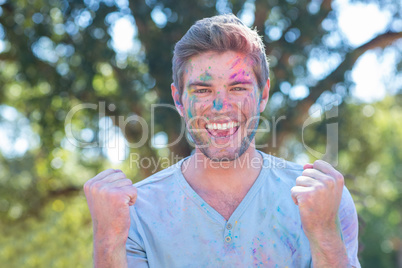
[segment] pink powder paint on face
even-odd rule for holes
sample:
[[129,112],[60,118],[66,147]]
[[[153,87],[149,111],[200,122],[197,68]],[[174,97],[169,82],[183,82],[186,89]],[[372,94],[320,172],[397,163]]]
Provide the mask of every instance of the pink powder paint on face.
[[236,65],[240,63],[241,59],[241,58],[238,57],[230,68],[231,69],[233,69]]

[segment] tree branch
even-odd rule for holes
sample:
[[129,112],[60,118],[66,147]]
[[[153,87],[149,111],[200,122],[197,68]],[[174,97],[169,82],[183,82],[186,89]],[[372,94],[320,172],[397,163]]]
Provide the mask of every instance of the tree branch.
[[315,86],[310,88],[310,95],[303,100],[297,103],[296,107],[287,113],[287,120],[281,122],[281,128],[278,130],[276,147],[269,149],[274,151],[282,147],[283,142],[285,142],[289,136],[294,135],[296,130],[300,129],[307,117],[309,116],[308,111],[313,104],[314,104],[324,91],[331,90],[333,85],[344,80],[344,76],[345,72],[352,69],[358,58],[366,52],[373,49],[379,48],[383,49],[390,45],[397,40],[402,38],[402,32],[387,32],[377,36],[371,40],[346,54],[341,64],[330,74],[325,78],[317,83]]
[[63,188],[58,190],[53,190],[48,192],[47,198],[51,198],[63,196],[69,196],[73,194],[74,194],[83,190],[83,188],[81,187],[70,186],[70,187]]
[[[310,93],[309,97],[298,103],[296,107],[297,112],[292,115],[299,117],[300,114],[304,114],[307,118],[308,115],[307,110],[314,104],[324,91],[331,89],[333,84],[337,83],[344,80],[344,73],[347,71],[352,69],[358,58],[366,52],[373,49],[378,48],[384,49],[398,39],[402,38],[402,32],[387,32],[377,36],[368,42],[353,50],[346,54],[341,64],[330,74],[324,79],[319,81],[315,86],[310,89]],[[298,118],[297,123],[299,125],[303,122],[305,118]]]

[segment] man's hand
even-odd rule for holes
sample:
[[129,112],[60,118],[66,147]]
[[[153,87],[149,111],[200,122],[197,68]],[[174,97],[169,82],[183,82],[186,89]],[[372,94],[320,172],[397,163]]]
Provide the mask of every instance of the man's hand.
[[313,258],[314,267],[347,267],[347,259],[346,250],[342,240],[339,220],[338,217],[338,211],[341,201],[344,183],[344,179],[342,175],[329,164],[321,160],[317,160],[312,164],[308,164],[304,165],[304,170],[301,176],[296,179],[296,185],[291,190],[291,195],[295,204],[299,206],[300,215],[304,232],[310,241],[310,245]]
[[84,186],[84,190],[91,215],[93,223],[94,241],[94,261],[95,267],[123,267],[127,265],[126,262],[125,245],[128,235],[130,224],[129,207],[135,203],[137,195],[137,191],[130,179],[126,178],[125,174],[119,170],[109,169],[100,173],[93,178],[87,181]]
[[291,193],[294,203],[299,206],[299,208],[303,229],[307,236],[314,236],[314,234],[324,233],[330,231],[334,232],[335,231],[339,232],[337,224],[338,214],[338,210],[342,196],[344,181],[343,176],[329,164],[321,160],[317,160],[312,164],[305,164],[303,174],[296,179],[296,185],[291,189]]

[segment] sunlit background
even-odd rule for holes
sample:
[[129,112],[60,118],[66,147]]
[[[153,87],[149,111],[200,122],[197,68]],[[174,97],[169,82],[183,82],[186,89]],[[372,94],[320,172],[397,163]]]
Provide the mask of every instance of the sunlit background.
[[[359,47],[389,28],[395,31],[402,31],[402,20],[392,20],[392,13],[388,10],[382,10],[374,3],[351,2],[347,0],[337,0],[332,3],[337,21],[337,26],[330,20],[322,21],[322,28],[332,32],[325,39],[324,44],[329,47],[337,47],[341,42],[345,42],[353,48]],[[401,56],[399,50],[391,46],[384,51],[368,51],[360,57],[354,66],[350,75],[354,84],[350,89],[356,102],[371,103],[383,99],[387,94],[392,95],[396,94],[402,87],[402,74],[398,72],[396,67]],[[137,54],[140,50],[141,44],[137,37],[137,30],[134,17],[130,14],[125,14],[128,7],[128,1],[116,1],[116,5],[120,8],[121,12],[109,15],[106,20],[110,25],[111,45],[116,53],[116,59],[124,65],[128,54]],[[7,122],[2,122],[0,126],[0,149],[4,155],[12,157],[23,155],[30,147],[38,146],[38,136],[33,133],[27,122],[17,110],[6,106],[1,106],[2,117],[11,121],[20,120],[19,129],[22,125],[25,129],[17,139]],[[100,118],[107,123],[100,122],[100,126],[106,126],[107,133],[104,138],[104,153],[111,162],[118,163],[126,160],[128,156],[128,150],[123,133],[107,118]],[[307,64],[309,75],[315,79],[322,79],[337,67],[343,59],[338,53],[330,53],[316,49],[311,52]],[[44,61],[57,62],[58,54],[63,55],[73,50],[69,47],[55,46],[49,38],[43,37],[36,42],[32,49],[37,57]],[[280,88],[289,93],[290,99],[303,99],[309,95],[309,88],[303,83],[292,86],[286,83]],[[254,22],[254,13],[255,7],[252,0],[245,3],[246,8],[239,17],[247,26],[252,26]],[[151,12],[152,19],[158,27],[163,28],[167,22],[167,15],[157,6]],[[80,14],[75,21],[78,26],[85,27],[93,23],[89,11]],[[272,41],[282,37],[283,33],[281,27],[271,27],[266,33]],[[161,132],[157,135],[155,144],[162,145],[167,144],[166,133]],[[225,8],[227,1],[219,0],[216,5],[217,9],[220,13],[231,12]],[[88,141],[93,139],[94,133],[89,129],[82,129],[82,138]],[[320,1],[312,1],[308,6],[309,11],[314,14],[319,8]],[[6,49],[6,44],[5,40],[0,40],[0,53]],[[300,32],[293,34],[288,33],[288,39],[296,38]],[[32,18],[38,22],[43,19],[38,15]],[[62,74],[64,68],[69,68],[59,64],[59,69]],[[72,25],[70,31],[77,31]],[[68,27],[59,31],[68,31]],[[119,146],[107,146],[114,143]],[[402,40],[397,45],[402,46]],[[104,69],[105,73],[112,72]],[[100,31],[100,35],[106,34]]]
[[[0,210],[4,235],[0,240],[0,263],[29,267],[88,267],[91,263],[91,222],[81,188],[83,183],[101,170],[111,167],[123,169],[134,182],[150,175],[162,167],[138,168],[130,158],[133,154],[148,157],[186,156],[193,149],[184,141],[172,147],[165,147],[179,135],[180,119],[173,111],[156,113],[154,122],[150,111],[153,104],[170,103],[171,59],[173,46],[196,19],[217,14],[233,12],[249,27],[256,26],[265,43],[271,67],[272,86],[269,106],[263,116],[269,118],[285,114],[289,124],[278,129],[277,147],[271,146],[264,151],[302,164],[316,158],[303,146],[300,133],[304,119],[323,115],[336,108],[339,114],[336,120],[339,125],[337,166],[345,175],[347,187],[351,190],[360,218],[360,256],[363,267],[402,267],[402,199],[400,137],[402,133],[400,98],[402,90],[401,56],[402,46],[402,3],[398,0],[377,1],[321,0],[254,1],[200,0],[191,6],[183,0],[176,3],[161,0],[131,1],[88,0],[71,2],[47,0],[35,1],[14,1],[0,0],[0,188]],[[316,150],[324,153],[326,149],[326,120],[306,130],[305,141]],[[142,117],[145,123],[155,122],[154,129],[150,129],[143,147],[134,149],[128,145],[139,141],[144,133],[139,120],[123,126],[119,119]],[[272,140],[273,132],[256,137],[258,142]],[[78,109],[72,120],[66,120],[73,109]],[[97,108],[79,109],[88,103]]]

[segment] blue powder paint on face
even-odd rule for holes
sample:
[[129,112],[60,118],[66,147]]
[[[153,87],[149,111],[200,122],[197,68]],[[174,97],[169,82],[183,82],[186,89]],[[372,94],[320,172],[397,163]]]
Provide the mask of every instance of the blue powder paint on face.
[[223,103],[221,99],[219,98],[218,98],[213,101],[213,105],[214,109],[217,109],[215,110],[220,111],[222,109],[223,105]]
[[193,115],[191,109],[192,106],[193,108],[195,100],[195,96],[191,96],[190,99],[190,107],[189,107],[187,112],[189,120],[190,119],[194,116]]
[[188,109],[188,113],[186,114],[188,114],[188,118],[192,118],[193,117],[192,113],[190,109]]

